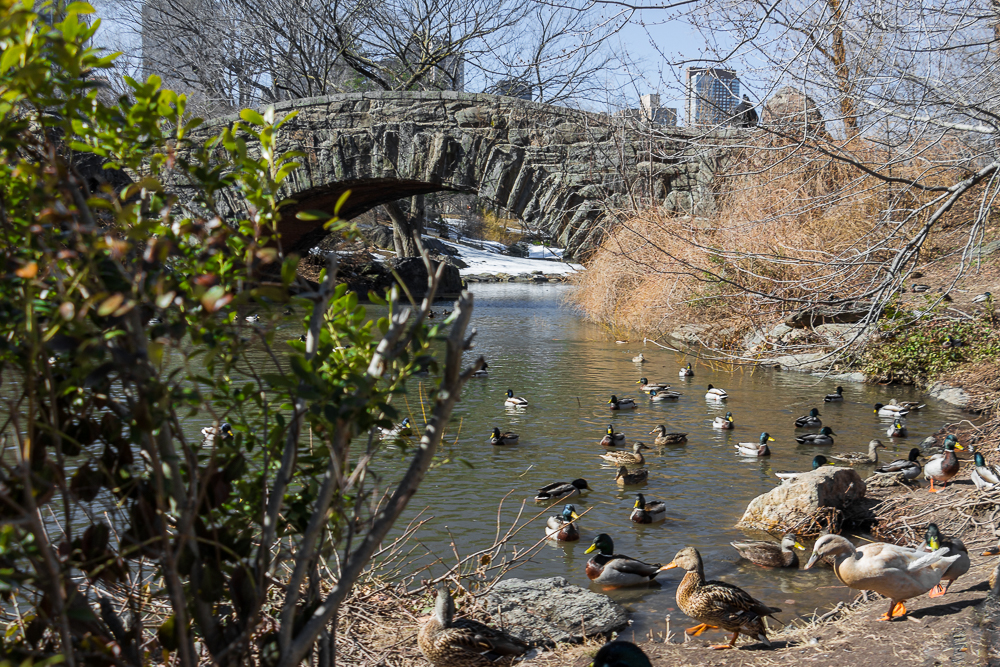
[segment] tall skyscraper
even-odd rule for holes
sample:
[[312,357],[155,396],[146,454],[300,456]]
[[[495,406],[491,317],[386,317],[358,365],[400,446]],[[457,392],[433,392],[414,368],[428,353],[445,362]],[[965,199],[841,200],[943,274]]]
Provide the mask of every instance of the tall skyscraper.
[[692,125],[724,125],[732,123],[735,110],[740,101],[740,83],[735,71],[721,68],[688,67],[687,72],[687,124]]

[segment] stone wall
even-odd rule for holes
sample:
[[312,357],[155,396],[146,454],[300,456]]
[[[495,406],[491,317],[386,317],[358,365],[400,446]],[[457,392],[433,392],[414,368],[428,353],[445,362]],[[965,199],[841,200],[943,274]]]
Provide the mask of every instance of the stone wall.
[[[296,203],[288,205],[281,226],[285,247],[305,250],[324,235],[315,225],[295,219],[295,212],[308,209],[330,211],[343,192],[352,191],[340,215],[349,219],[388,201],[438,191],[468,192],[506,208],[577,256],[601,238],[607,211],[634,199],[663,206],[670,210],[700,214],[714,209],[713,177],[739,133],[734,129],[707,133],[671,127],[650,127],[640,121],[558,107],[509,97],[441,91],[356,93],[297,100],[275,106],[278,117],[295,110],[298,115],[279,131],[280,151],[299,150],[307,155],[302,168],[289,180],[286,195]],[[199,127],[190,138],[201,140],[236,118],[217,118]],[[234,213],[242,208],[242,203],[232,196],[223,199]]]

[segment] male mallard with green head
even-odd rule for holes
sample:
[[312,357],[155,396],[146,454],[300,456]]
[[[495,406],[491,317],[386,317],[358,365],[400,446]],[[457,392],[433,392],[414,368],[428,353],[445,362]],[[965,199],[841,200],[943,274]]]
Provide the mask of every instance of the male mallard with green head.
[[967,549],[959,538],[945,538],[935,523],[929,523],[926,529],[924,541],[917,547],[918,551],[935,552],[942,548],[947,549],[946,556],[958,556],[957,560],[953,562],[941,577],[941,582],[929,591],[929,597],[936,597],[944,595],[952,583],[959,577],[969,571],[971,564]]
[[679,377],[693,377],[694,373],[690,363],[688,363],[685,367],[681,368],[679,372]]
[[566,504],[561,514],[549,517],[546,524],[546,538],[561,541],[577,541],[580,537],[579,531],[574,521],[579,518],[573,504]]
[[591,546],[586,550],[586,554],[598,551],[586,564],[586,573],[589,579],[595,582],[612,586],[630,586],[644,584],[654,579],[661,570],[660,564],[648,564],[625,555],[615,554],[613,541],[609,535],[602,533],[596,536]]
[[831,435],[836,435],[829,426],[824,426],[819,433],[807,434],[795,438],[799,444],[814,445],[833,445],[834,441]]
[[549,484],[539,489],[535,498],[538,502],[552,501],[571,498],[579,494],[584,490],[591,490],[585,479],[576,479],[569,483],[559,482]]
[[666,506],[664,502],[660,501],[647,501],[642,493],[637,493],[633,510],[629,519],[634,523],[645,524],[663,521],[666,517]]
[[621,410],[634,409],[638,407],[633,398],[625,398],[619,399],[616,395],[612,395],[610,400],[608,402],[611,410]]
[[635,383],[640,384],[640,389],[644,392],[648,393],[654,390],[666,390],[670,388],[670,385],[666,383],[660,383],[656,382],[650,383],[646,377],[643,377]]
[[934,489],[934,481],[940,483],[942,488],[946,487],[948,482],[958,473],[960,464],[954,452],[955,449],[963,450],[964,448],[957,441],[956,436],[949,434],[945,439],[942,453],[934,455],[924,466],[924,478],[930,480],[930,492],[935,493],[942,489]]
[[702,558],[695,548],[688,546],[677,553],[672,561],[662,569],[682,568],[687,572],[676,590],[676,601],[681,610],[701,624],[685,631],[688,635],[697,636],[708,629],[720,628],[732,634],[728,644],[714,645],[712,649],[724,649],[733,648],[738,637],[741,633],[770,645],[763,619],[781,611],[755,599],[743,590],[725,582],[705,580]]
[[609,424],[605,435],[600,444],[605,447],[609,447],[621,445],[625,444],[625,434],[614,431],[613,426]]
[[922,470],[922,466],[917,460],[921,453],[919,448],[911,448],[907,459],[896,459],[887,464],[875,469],[875,473],[879,475],[887,475],[901,473],[906,480],[912,480],[918,478]]
[[491,435],[490,442],[493,446],[504,446],[517,444],[520,435],[510,432],[501,432],[498,428],[494,427]]
[[767,442],[775,440],[768,433],[764,432],[760,434],[759,443],[735,443],[736,453],[741,456],[756,457],[768,456],[771,454]]
[[435,667],[494,667],[510,663],[512,658],[526,653],[529,647],[521,640],[471,619],[454,619],[455,605],[446,583],[440,582],[437,587],[437,597],[434,614],[421,628],[418,634],[418,645],[425,658]]
[[795,420],[795,427],[800,428],[817,428],[823,425],[820,418],[820,414],[816,408],[812,408],[808,414],[800,417]]
[[713,424],[713,428],[719,429],[730,430],[734,428],[734,421],[732,412],[727,412],[725,417],[715,417]]
[[506,399],[504,403],[505,407],[528,407],[528,401],[522,397],[514,396],[513,390],[508,389],[506,393]]

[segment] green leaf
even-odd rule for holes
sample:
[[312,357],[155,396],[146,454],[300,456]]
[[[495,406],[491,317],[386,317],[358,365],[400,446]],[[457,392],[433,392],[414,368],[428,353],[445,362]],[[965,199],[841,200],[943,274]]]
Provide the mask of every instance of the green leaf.
[[247,122],[258,126],[262,126],[266,125],[265,120],[260,113],[252,109],[247,108],[240,111],[239,116],[241,119]]

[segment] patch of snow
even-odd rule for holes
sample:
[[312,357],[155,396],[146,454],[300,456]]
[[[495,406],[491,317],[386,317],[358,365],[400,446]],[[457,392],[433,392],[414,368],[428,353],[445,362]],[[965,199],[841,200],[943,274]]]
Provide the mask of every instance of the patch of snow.
[[529,258],[536,259],[560,259],[563,257],[564,249],[560,248],[533,244],[528,244]]
[[[580,264],[536,258],[521,258],[498,254],[503,247],[501,243],[483,242],[484,250],[461,243],[440,239],[444,243],[458,251],[461,259],[470,266],[459,270],[461,275],[493,275],[501,273],[510,275],[529,274],[533,271],[541,271],[546,274],[565,275],[584,269]],[[550,257],[554,250],[561,256],[563,249],[545,248]]]

